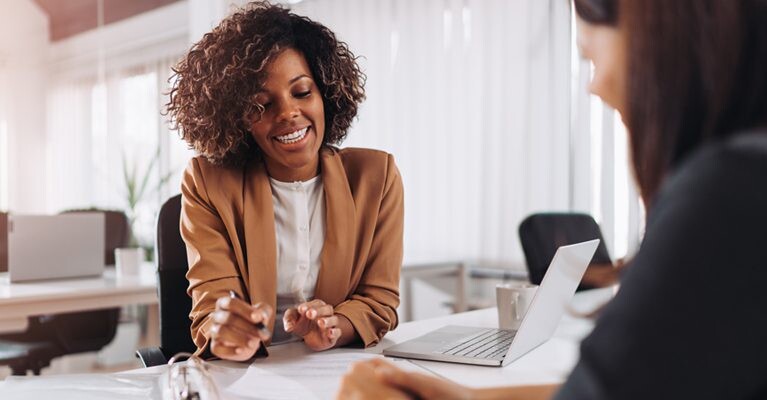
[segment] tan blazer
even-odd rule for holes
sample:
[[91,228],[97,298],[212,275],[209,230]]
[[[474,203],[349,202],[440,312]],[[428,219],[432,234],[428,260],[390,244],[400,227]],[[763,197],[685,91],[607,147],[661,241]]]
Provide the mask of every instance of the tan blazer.
[[[396,309],[399,303],[399,276],[403,253],[403,221],[404,215],[402,182],[392,156],[384,152],[364,149],[338,149],[326,147],[319,152],[326,207],[326,232],[315,296],[336,308],[335,312],[348,318],[366,346],[374,345],[399,323]],[[200,352],[207,348],[209,343],[210,314],[215,308],[215,301],[233,289],[252,304],[264,302],[276,309],[276,242],[271,187],[263,162],[254,160],[244,168],[227,168],[214,166],[201,157],[195,157],[189,163],[182,182],[181,234],[187,245],[189,292],[193,303],[190,315],[192,337]],[[274,327],[273,318],[268,325],[271,331]]]

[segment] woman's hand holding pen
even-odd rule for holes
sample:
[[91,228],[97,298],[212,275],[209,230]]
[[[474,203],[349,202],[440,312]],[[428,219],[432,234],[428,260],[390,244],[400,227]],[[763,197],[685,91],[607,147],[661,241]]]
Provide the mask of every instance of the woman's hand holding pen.
[[334,314],[334,308],[321,300],[316,299],[311,301],[303,303],[286,311],[283,319],[285,330],[303,338],[306,345],[310,348],[316,351],[321,351],[334,347],[342,335],[342,331],[339,326],[340,322],[340,318],[346,318]]
[[216,303],[216,310],[212,315],[213,324],[210,330],[211,340],[211,352],[218,358],[235,361],[244,361],[253,357],[263,341],[269,338],[268,330],[261,328],[269,319],[273,312],[270,306],[260,303],[253,306],[231,295],[227,297],[220,297]]

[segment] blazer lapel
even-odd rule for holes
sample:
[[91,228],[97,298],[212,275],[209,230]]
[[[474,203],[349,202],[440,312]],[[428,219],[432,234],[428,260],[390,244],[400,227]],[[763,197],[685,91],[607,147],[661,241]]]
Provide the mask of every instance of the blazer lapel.
[[324,148],[320,152],[320,158],[326,213],[326,225],[325,240],[320,258],[321,264],[315,291],[315,297],[335,306],[346,300],[348,293],[340,288],[349,288],[354,259],[355,243],[355,207],[345,170],[340,158],[334,149]]
[[[261,302],[269,305],[276,311],[276,251],[277,247],[276,243],[273,204],[271,189],[267,172],[262,161],[254,160],[248,167],[244,175],[243,190],[244,203],[243,210],[243,221],[246,249],[246,259],[248,275],[243,277],[250,289],[248,295],[252,304]],[[267,323],[271,331],[274,327],[274,317]]]

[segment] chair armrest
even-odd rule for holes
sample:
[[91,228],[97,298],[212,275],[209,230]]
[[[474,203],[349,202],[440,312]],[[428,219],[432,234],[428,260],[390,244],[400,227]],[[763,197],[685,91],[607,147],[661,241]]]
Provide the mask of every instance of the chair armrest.
[[151,347],[147,348],[138,349],[135,354],[137,358],[141,361],[143,367],[150,367],[165,364],[167,364],[168,361],[163,353],[159,347]]

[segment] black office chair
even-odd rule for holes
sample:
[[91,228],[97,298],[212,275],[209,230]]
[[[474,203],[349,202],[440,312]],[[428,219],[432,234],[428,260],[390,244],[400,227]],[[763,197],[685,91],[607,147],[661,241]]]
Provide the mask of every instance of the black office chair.
[[157,224],[157,269],[160,325],[160,347],[145,348],[137,350],[136,355],[145,367],[165,364],[175,354],[181,352],[194,352],[196,347],[192,340],[190,330],[191,321],[188,316],[192,306],[191,298],[187,295],[188,281],[186,277],[188,266],[186,248],[180,234],[181,195],[176,195],[165,202],[160,211]]
[[[27,329],[21,333],[0,335],[0,365],[7,365],[11,367],[13,375],[26,375],[27,370],[38,376],[42,368],[49,366],[53,359],[66,355],[100,350],[114,339],[119,321],[120,308],[105,309],[31,317]],[[93,210],[75,210],[66,212],[100,212],[105,214],[105,264],[114,264],[114,249],[128,245],[130,234],[130,224],[124,213],[119,211]]]
[[[613,264],[599,226],[590,215],[579,213],[539,213],[530,215],[521,222],[519,228],[519,236],[526,260],[530,282],[534,284],[540,284],[558,247],[565,245],[596,239],[600,239],[600,243],[590,264]],[[589,289],[594,287],[582,283],[577,290]]]

